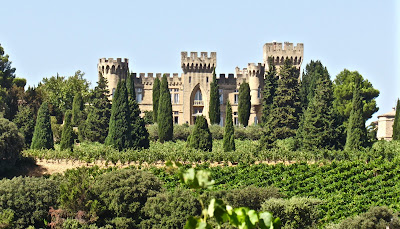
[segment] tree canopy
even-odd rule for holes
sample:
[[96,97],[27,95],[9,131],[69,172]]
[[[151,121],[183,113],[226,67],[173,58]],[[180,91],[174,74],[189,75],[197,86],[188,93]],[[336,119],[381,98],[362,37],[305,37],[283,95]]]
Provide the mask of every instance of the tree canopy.
[[243,82],[240,86],[239,90],[238,113],[239,121],[245,128],[248,124],[250,115],[251,103],[250,88],[248,83],[247,82]]
[[359,92],[362,99],[363,117],[365,121],[371,118],[373,114],[379,110],[375,98],[377,98],[380,94],[379,90],[375,89],[369,81],[363,78],[361,74],[356,71],[350,71],[345,69],[337,75],[334,81],[334,106],[338,113],[338,114],[342,116],[345,121],[349,119],[352,108],[353,91],[355,90],[356,86],[356,81],[360,82],[359,83]]

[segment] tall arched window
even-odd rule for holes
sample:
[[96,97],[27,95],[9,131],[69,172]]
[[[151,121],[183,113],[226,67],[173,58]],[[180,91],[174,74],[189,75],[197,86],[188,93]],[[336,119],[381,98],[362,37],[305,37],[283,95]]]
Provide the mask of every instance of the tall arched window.
[[202,94],[200,90],[198,90],[195,95],[195,96],[194,100],[201,101],[202,99]]

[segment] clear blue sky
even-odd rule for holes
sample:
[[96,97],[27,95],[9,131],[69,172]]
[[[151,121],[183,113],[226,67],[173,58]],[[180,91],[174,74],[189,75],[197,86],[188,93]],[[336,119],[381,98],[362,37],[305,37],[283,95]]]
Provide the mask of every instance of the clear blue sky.
[[0,2],[2,21],[2,29],[0,33],[0,43],[9,55],[18,76],[26,78],[29,85],[35,85],[44,78],[57,74],[69,76],[77,70],[83,71],[94,87],[97,80],[96,67],[99,57],[115,57],[129,58],[131,72],[180,72],[180,51],[217,51],[217,73],[233,73],[236,66],[246,67],[248,62],[262,62],[262,47],[264,43],[273,41],[303,43],[305,47],[303,67],[311,60],[320,60],[328,69],[332,79],[345,68],[358,71],[382,93],[377,100],[380,108],[377,115],[391,110],[400,94],[400,1],[391,0],[383,1],[364,0],[314,1],[177,1],[56,1],[7,1]]

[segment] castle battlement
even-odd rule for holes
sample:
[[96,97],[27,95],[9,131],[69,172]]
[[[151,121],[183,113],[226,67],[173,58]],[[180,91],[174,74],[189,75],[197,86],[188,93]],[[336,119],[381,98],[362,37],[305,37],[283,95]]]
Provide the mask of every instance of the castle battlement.
[[103,58],[99,59],[99,64],[125,64],[123,63],[127,64],[129,63],[129,59],[127,58],[121,59],[123,58],[119,58],[113,59],[115,58]]
[[256,76],[260,74],[263,74],[264,72],[264,68],[265,68],[264,64],[260,63],[257,64],[253,63],[248,63],[247,72],[248,72],[250,76]]
[[278,42],[273,42],[271,43],[266,43],[263,47],[263,59],[265,66],[265,67],[268,71],[269,67],[268,58],[271,58],[273,62],[276,66],[282,66],[284,62],[284,60],[288,59],[292,60],[293,65],[294,65],[299,68],[301,66],[303,59],[304,49],[304,45],[303,43],[299,43],[298,42],[296,46],[292,45],[294,44],[289,42],[284,42],[283,46],[282,43]]
[[167,73],[132,73],[135,79],[135,83],[137,83],[147,85],[152,85],[154,81],[155,78],[159,78],[161,81],[161,77],[165,74],[169,82],[169,85],[175,85],[175,83],[181,84],[182,80],[178,73],[171,73],[173,74]]
[[207,52],[201,52],[200,56],[199,57],[197,52],[190,52],[190,56],[189,57],[187,52],[181,52],[181,66],[184,72],[209,72],[213,70],[216,66],[216,52],[211,52],[209,57]]

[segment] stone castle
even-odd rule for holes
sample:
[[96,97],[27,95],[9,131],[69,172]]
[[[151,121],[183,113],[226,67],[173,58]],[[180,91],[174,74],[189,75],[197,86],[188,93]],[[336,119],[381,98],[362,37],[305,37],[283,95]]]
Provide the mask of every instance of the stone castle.
[[[175,124],[194,124],[196,117],[203,114],[208,120],[208,114],[210,86],[213,76],[213,69],[217,67],[217,57],[216,52],[201,52],[199,57],[198,52],[191,52],[189,56],[187,52],[181,52],[181,67],[183,72],[179,75],[178,73],[169,74],[165,73],[168,78],[168,84],[171,96],[173,115],[173,120]],[[265,71],[269,69],[268,62],[269,56],[278,68],[282,66],[285,59],[291,59],[294,65],[300,69],[303,59],[303,55],[304,47],[302,43],[298,43],[295,47],[293,43],[285,42],[283,47],[281,43],[273,42],[271,43],[266,43],[263,48],[263,63],[249,63],[246,68],[241,69],[236,66],[235,73],[223,74],[219,74],[217,81],[219,86],[221,117],[221,121],[220,125],[224,125],[225,117],[225,106],[228,99],[232,105],[233,118],[234,124],[239,125],[238,116],[238,92],[241,82],[249,82],[251,98],[251,108],[249,121],[249,125],[258,123],[261,118],[262,112],[262,91]],[[111,98],[117,86],[118,80],[126,78],[129,71],[128,59],[101,58],[98,64],[98,72],[104,76],[108,81],[108,86],[111,94]],[[136,98],[141,111],[152,111],[153,107],[152,98],[152,88],[155,77],[161,78],[163,74],[159,73],[154,74],[152,73],[133,73],[135,77]]]

